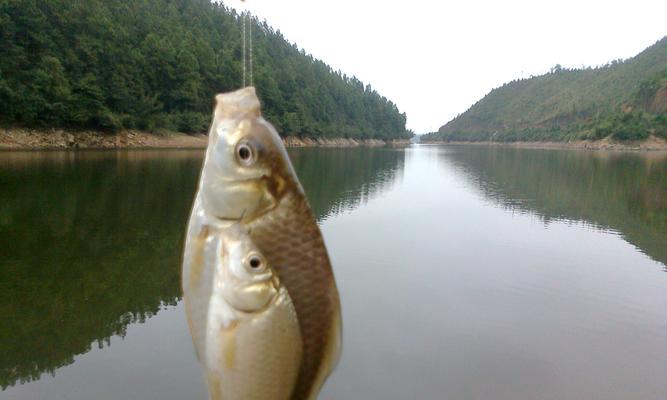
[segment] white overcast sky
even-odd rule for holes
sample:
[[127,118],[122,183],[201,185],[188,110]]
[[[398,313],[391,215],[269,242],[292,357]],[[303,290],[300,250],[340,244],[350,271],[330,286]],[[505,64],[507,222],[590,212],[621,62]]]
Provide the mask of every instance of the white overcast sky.
[[467,109],[492,89],[516,78],[542,74],[558,63],[565,67],[596,66],[614,59],[632,57],[667,34],[667,1],[625,0],[588,1],[584,0],[532,1],[506,0],[489,1],[473,0],[455,1],[301,0],[225,0],[224,4],[237,8],[246,8],[281,32],[287,39],[336,69],[357,77],[394,102],[408,117],[408,127],[418,133],[433,131]]

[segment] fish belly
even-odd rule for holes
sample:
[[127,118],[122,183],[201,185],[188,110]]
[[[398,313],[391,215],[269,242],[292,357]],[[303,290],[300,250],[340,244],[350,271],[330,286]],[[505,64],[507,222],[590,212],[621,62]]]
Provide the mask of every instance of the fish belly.
[[[259,314],[238,315],[235,319],[229,320],[227,316],[211,317],[207,332],[207,343],[206,366],[210,400],[287,400],[291,398],[298,375],[302,358],[302,341],[299,325],[294,307],[287,291],[283,287],[270,306]],[[209,312],[216,314],[225,307],[212,305]]]

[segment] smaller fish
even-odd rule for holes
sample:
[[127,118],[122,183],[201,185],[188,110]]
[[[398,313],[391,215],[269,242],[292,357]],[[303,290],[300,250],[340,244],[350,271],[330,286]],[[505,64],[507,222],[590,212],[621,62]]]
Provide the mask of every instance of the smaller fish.
[[[190,324],[193,335],[200,359],[204,366],[211,399],[288,399],[295,383],[301,360],[301,338],[298,321],[289,295],[278,277],[265,258],[238,224],[233,224],[217,233],[206,228],[207,237],[201,249],[204,258],[217,259],[215,267],[210,272],[209,282],[201,281],[190,296],[197,296],[199,289],[210,293],[208,315],[204,316],[208,330],[199,331],[203,324]],[[190,303],[187,308],[195,313]]]

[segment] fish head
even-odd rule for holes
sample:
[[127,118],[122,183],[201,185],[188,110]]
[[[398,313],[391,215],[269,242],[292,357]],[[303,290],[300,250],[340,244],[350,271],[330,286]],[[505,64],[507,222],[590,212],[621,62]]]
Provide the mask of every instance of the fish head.
[[249,87],[234,92],[217,95],[213,121],[209,135],[209,142],[200,187],[204,208],[217,218],[229,220],[250,220],[275,207],[283,196],[292,188],[300,188],[282,141],[274,127],[261,116],[260,103],[253,88]]
[[248,313],[257,312],[266,308],[278,294],[280,283],[278,278],[261,252],[256,248],[247,235],[234,236],[230,235],[226,238],[224,247],[221,279],[222,295],[226,302],[236,310]]

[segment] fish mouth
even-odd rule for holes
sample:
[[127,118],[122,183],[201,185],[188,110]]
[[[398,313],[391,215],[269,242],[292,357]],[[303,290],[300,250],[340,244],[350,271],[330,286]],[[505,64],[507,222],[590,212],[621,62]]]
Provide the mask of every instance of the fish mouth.
[[213,214],[213,218],[214,217],[222,222],[237,222],[237,223],[242,221],[245,215],[245,209],[244,212],[239,216],[234,217],[228,216],[222,216]]
[[245,208],[241,213],[241,215],[237,217],[221,216],[213,214],[214,217],[218,219],[222,222],[230,222],[239,223],[243,220],[246,215],[248,208]]

